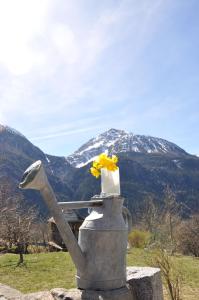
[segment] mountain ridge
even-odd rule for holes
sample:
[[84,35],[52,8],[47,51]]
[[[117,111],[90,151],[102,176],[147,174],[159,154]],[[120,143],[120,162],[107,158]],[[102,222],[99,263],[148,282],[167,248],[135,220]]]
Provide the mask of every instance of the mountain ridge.
[[76,151],[72,154],[66,157],[67,161],[73,166],[78,168],[82,167],[95,159],[100,153],[108,151],[109,155],[121,153],[126,152],[154,153],[170,154],[177,155],[187,155],[188,153],[184,150],[175,144],[164,139],[145,135],[139,135],[124,131],[113,128],[99,135],[95,138],[90,139],[89,141],[84,144]]
[[[176,196],[177,201],[183,203],[191,209],[189,210],[195,212],[199,210],[199,158],[189,154],[175,144],[166,141],[166,145],[171,151],[162,151],[153,153],[133,151],[129,152],[128,135],[123,131],[112,130],[98,136],[104,138],[102,148],[98,147],[91,147],[96,143],[96,138],[92,139],[92,143],[89,141],[83,145],[78,151],[83,153],[85,149],[94,150],[91,154],[98,155],[101,150],[107,150],[103,148],[105,144],[109,143],[109,146],[114,146],[112,150],[121,150],[120,145],[121,135],[124,148],[118,153],[119,161],[122,195],[126,200],[128,207],[133,214],[142,206],[145,200],[149,195],[155,198],[158,203],[163,203],[164,189],[168,184]],[[88,200],[93,196],[100,193],[100,180],[96,180],[90,173],[90,168],[91,162],[80,168],[76,168],[70,164],[68,160],[64,157],[59,157],[47,154],[37,147],[32,144],[28,139],[7,127],[0,127],[0,164],[0,186],[9,181],[12,185],[12,190],[19,193],[18,185],[26,168],[36,160],[41,160],[44,165],[48,178],[57,197],[58,201],[69,201]],[[28,203],[33,204],[37,204],[41,213],[48,211],[37,191],[20,191]],[[144,139],[144,143],[147,149],[148,145]],[[98,139],[98,144],[103,141]]]
[[72,192],[66,181],[66,178],[71,171],[73,167],[68,163],[64,157],[58,157],[46,154],[41,150],[30,142],[25,136],[17,131],[12,129],[8,126],[0,125],[0,185],[8,182],[12,187],[13,194],[17,193],[24,197],[31,206],[37,204],[41,210],[48,211],[39,193],[31,190],[27,191],[25,190],[23,191],[18,189],[18,186],[23,174],[27,167],[31,164],[37,160],[41,160],[43,163],[50,182],[51,183],[59,201],[66,201],[72,198]]

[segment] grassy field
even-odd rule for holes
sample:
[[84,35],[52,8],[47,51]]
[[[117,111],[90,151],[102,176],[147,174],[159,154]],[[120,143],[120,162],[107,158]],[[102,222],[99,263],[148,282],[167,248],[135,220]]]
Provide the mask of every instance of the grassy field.
[[[20,267],[16,267],[18,259],[18,255],[10,254],[0,255],[0,283],[7,284],[25,293],[38,291],[41,290],[48,290],[56,287],[75,288],[75,268],[68,253],[58,252],[56,253],[45,253],[26,255],[25,257],[26,265]],[[183,256],[179,256],[174,258],[175,263],[181,271],[183,275],[183,292],[185,300],[197,300],[199,296],[199,260],[191,257]],[[151,253],[138,249],[131,249],[127,256],[127,265],[138,266],[146,266],[150,260]],[[165,299],[169,299],[166,295],[166,290],[165,293]]]

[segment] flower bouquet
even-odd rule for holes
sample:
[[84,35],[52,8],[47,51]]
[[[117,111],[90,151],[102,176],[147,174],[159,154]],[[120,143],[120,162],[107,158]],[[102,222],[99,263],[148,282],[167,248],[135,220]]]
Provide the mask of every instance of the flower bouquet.
[[116,155],[112,155],[112,157],[108,157],[105,153],[101,153],[93,163],[92,167],[90,169],[91,174],[97,178],[101,175],[101,194],[104,195],[120,195],[120,184],[119,171],[119,167],[116,165],[118,161],[118,159]]

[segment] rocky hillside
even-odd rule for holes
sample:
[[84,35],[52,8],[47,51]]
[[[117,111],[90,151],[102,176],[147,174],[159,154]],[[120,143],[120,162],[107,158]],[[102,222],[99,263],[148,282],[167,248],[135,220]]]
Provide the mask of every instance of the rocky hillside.
[[175,193],[178,200],[187,212],[193,212],[199,209],[199,158],[188,153],[178,146],[164,139],[141,135],[135,135],[132,133],[128,133],[122,130],[111,129],[90,140],[79,148],[79,149],[67,158],[68,163],[69,161],[76,169],[70,182],[70,186],[74,189],[74,197],[77,199],[86,199],[100,192],[100,180],[97,180],[90,175],[89,170],[92,161],[102,152],[108,152],[109,155],[115,154],[119,155],[119,163],[121,178],[121,190],[123,195],[128,203],[128,206],[132,212],[141,208],[145,199],[150,195],[158,202],[163,202],[165,189],[168,185]]
[[21,179],[23,173],[28,166],[33,162],[37,160],[41,160],[44,164],[46,170],[50,181],[60,201],[71,199],[73,193],[71,189],[66,182],[66,177],[68,177],[68,174],[72,172],[73,167],[68,163],[64,157],[57,157],[49,155],[44,154],[40,149],[35,146],[27,139],[20,133],[13,129],[7,126],[0,125],[0,183],[9,183],[12,187],[12,191],[22,193],[29,203],[39,205],[42,209],[46,209],[43,202],[39,196],[39,193],[35,193],[34,191],[19,191],[18,186]]
[[[181,203],[184,211],[187,214],[193,213],[197,211],[199,212],[199,160],[196,156],[186,155],[179,156],[162,154],[150,154],[131,152],[119,153],[119,161],[121,184],[121,192],[126,200],[126,204],[133,214],[137,213],[139,209],[142,210],[143,204],[145,199],[148,199],[149,195],[153,197],[157,203],[161,204],[164,200],[166,187],[169,186],[176,195],[177,201]],[[98,194],[100,191],[100,180],[91,176],[89,171],[90,165],[89,164],[81,168],[76,168],[70,183],[70,185],[74,190],[74,198],[83,200],[89,198],[94,194]]]
[[[48,155],[44,153],[21,134],[9,127],[0,125],[0,184],[10,182],[14,192],[18,191],[18,184],[25,169],[33,162],[39,159],[43,161],[47,174],[59,201],[78,200],[87,200],[94,195],[100,193],[100,180],[95,179],[89,172],[90,164],[89,162],[100,153],[107,151],[111,154],[116,153],[119,157],[119,161],[122,195],[126,198],[126,202],[132,213],[141,208],[144,201],[150,194],[159,202],[163,201],[165,188],[168,184],[176,194],[177,200],[183,204],[185,208],[192,212],[199,211],[199,158],[189,154],[176,145],[163,139],[126,133],[125,131],[112,129],[89,141],[73,154],[67,158]],[[40,208],[40,212],[45,212],[46,208],[37,191],[21,191],[28,203],[36,203]]]

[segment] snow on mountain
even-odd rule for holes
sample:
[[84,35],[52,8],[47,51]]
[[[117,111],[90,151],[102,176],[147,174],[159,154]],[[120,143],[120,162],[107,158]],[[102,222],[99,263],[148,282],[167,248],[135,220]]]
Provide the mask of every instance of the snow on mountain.
[[69,163],[75,167],[79,168],[87,164],[92,161],[101,153],[106,152],[110,155],[123,152],[129,152],[152,153],[160,153],[180,155],[184,155],[187,153],[175,144],[163,139],[149,136],[139,135],[135,135],[122,130],[111,129],[93,138],[83,145],[76,151],[71,155],[66,158]]

